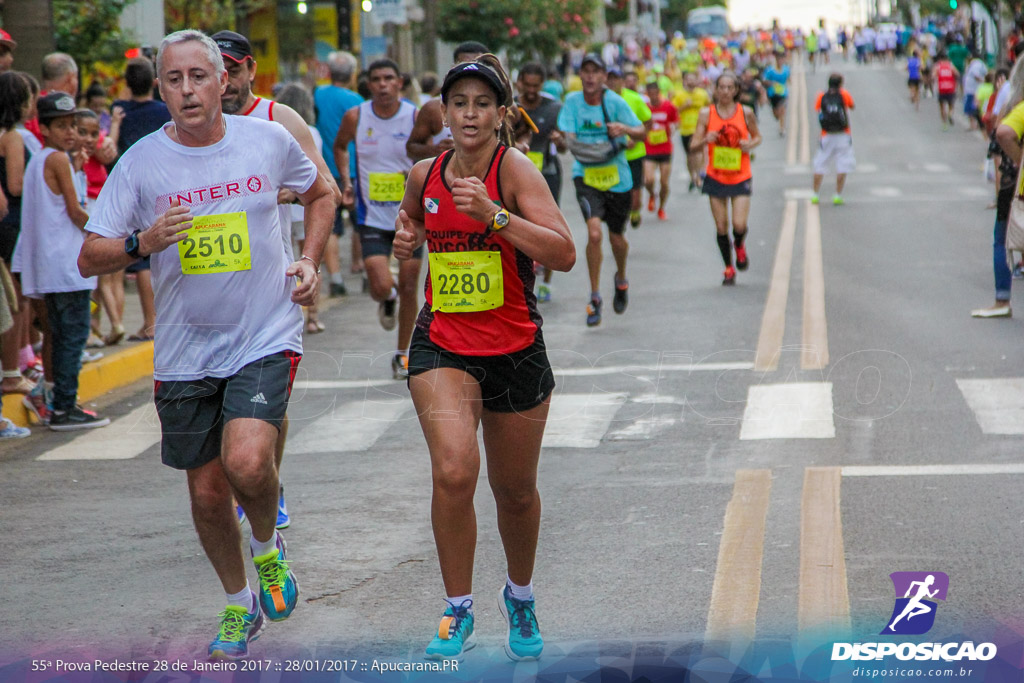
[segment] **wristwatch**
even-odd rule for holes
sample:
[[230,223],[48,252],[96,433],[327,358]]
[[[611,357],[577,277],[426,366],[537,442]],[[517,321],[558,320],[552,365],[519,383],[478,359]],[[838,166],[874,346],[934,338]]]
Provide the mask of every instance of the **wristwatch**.
[[135,259],[142,258],[139,252],[140,245],[139,238],[140,230],[135,230],[129,237],[125,239],[124,246],[125,253]]
[[503,208],[498,210],[494,216],[493,216],[490,228],[493,231],[498,231],[507,226],[510,220],[510,213],[505,209]]

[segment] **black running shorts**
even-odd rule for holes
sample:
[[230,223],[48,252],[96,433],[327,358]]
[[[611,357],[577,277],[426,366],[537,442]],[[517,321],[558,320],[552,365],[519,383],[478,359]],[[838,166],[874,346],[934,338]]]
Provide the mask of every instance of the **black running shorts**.
[[429,333],[417,327],[413,335],[410,347],[408,369],[410,377],[441,368],[453,368],[465,372],[480,384],[483,409],[498,413],[525,412],[543,403],[553,391],[555,384],[542,336],[538,329],[534,343],[518,352],[493,356],[470,356],[452,353],[433,343],[429,337]]
[[[390,257],[395,234],[395,230],[386,230],[358,224],[357,230],[364,258],[374,256],[383,256]],[[424,249],[422,245],[413,251],[413,257],[419,259],[423,257]]]
[[630,191],[622,192],[600,191],[583,183],[583,177],[574,177],[574,183],[578,202],[585,220],[595,217],[604,221],[608,226],[609,232],[616,234],[623,234],[631,210],[632,202]]
[[232,377],[174,381],[156,381],[154,396],[162,432],[161,458],[164,464],[177,469],[186,470],[198,468],[219,457],[224,425],[235,418],[258,419],[271,424],[279,429],[284,418],[296,371],[302,355],[291,351],[282,351],[249,363]]

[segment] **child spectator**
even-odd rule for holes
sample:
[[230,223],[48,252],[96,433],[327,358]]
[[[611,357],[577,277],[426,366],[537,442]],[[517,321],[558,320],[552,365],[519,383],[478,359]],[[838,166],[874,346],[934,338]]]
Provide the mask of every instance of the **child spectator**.
[[50,361],[54,379],[53,404],[48,424],[52,431],[66,431],[106,426],[110,421],[82,409],[76,402],[82,353],[89,335],[89,295],[96,285],[96,278],[83,278],[78,271],[77,258],[85,237],[83,229],[89,218],[77,199],[73,182],[72,163],[68,156],[79,144],[75,124],[75,104],[71,95],[54,90],[40,98],[37,105],[39,128],[44,141],[44,149],[32,157],[25,172],[21,234],[13,256],[14,270],[21,273],[23,292],[27,297],[45,300],[52,348]]
[[[110,120],[110,133],[106,136],[101,130],[99,118],[92,109],[78,110],[75,119],[84,157],[83,168],[86,182],[85,209],[89,212],[107,178],[107,166],[117,159],[117,143],[121,121],[124,117],[124,111],[116,106]],[[98,299],[109,319],[111,329],[99,345],[116,345],[124,338],[125,332],[122,322],[125,302],[122,272],[99,276]]]

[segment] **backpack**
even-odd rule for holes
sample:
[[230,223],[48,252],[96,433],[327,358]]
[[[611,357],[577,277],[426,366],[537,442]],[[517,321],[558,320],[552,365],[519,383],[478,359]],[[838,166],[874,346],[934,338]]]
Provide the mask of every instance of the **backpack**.
[[840,91],[836,90],[828,90],[822,97],[820,108],[819,119],[822,130],[827,133],[835,133],[844,132],[848,127],[848,119],[846,106]]

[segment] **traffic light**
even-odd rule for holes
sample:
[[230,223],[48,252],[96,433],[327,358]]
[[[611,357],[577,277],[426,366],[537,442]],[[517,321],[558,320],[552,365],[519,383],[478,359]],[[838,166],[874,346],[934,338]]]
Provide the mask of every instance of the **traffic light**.
[[955,10],[957,9],[958,5],[958,0],[949,0],[949,5],[950,9]]

